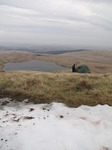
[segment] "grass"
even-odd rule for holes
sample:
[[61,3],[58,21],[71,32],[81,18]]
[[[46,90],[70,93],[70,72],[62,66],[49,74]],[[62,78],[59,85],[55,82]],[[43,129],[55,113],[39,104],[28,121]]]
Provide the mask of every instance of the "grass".
[[62,73],[45,73],[35,72],[20,71],[16,72],[4,72],[0,73],[0,97],[10,97],[19,101],[21,101],[25,99],[29,99],[31,101],[35,103],[49,103],[54,101],[57,102],[61,102],[71,107],[77,107],[81,105],[85,105],[94,106],[98,104],[105,104],[112,105],[112,74],[84,74]]
[[56,63],[57,65],[64,66],[72,68],[73,64],[76,64],[78,66],[82,64],[85,64],[90,68],[91,72],[98,73],[112,73],[112,50],[103,50],[105,51],[99,50],[88,50],[86,51],[70,53],[65,53],[58,55],[50,55],[40,54],[40,55],[32,53],[17,51],[0,51],[0,71],[2,71],[5,63],[12,62],[20,62],[32,60],[37,60],[48,61]]

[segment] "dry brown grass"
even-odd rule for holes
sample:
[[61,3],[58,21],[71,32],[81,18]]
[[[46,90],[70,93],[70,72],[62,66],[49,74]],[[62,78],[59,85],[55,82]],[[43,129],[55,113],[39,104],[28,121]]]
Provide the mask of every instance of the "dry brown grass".
[[24,52],[10,51],[0,51],[0,72],[3,68],[3,64],[9,62],[17,62],[31,60],[42,60],[54,62],[59,65],[69,67],[71,68],[74,63],[78,65],[83,64],[89,65],[91,72],[98,73],[112,73],[112,49],[110,52],[109,50],[101,51],[100,50],[98,51],[93,50],[91,51],[75,52],[62,54],[58,55],[38,55],[30,53]]
[[98,73],[112,73],[112,49],[111,51],[107,50],[103,51],[99,50],[95,51],[96,50],[92,50],[90,51],[74,52],[70,53],[66,53],[58,55],[49,55],[37,56],[37,58],[35,59],[42,60],[50,61],[54,62],[59,65],[69,67],[71,68],[74,63],[78,65],[85,64],[89,66],[91,71],[91,72]]
[[99,104],[105,104],[112,105],[112,74],[81,74],[65,73],[67,72],[61,73],[51,73],[31,72],[21,71],[19,72],[8,72],[0,73],[0,96],[3,97],[10,97],[15,99],[21,101],[28,98],[31,101],[35,103],[49,103],[54,101],[57,102],[62,102],[69,106],[73,107],[77,107],[81,105],[88,105],[93,106]]

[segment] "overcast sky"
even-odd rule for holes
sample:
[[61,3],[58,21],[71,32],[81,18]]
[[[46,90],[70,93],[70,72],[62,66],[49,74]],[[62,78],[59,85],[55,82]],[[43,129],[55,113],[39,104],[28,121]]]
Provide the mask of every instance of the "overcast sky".
[[15,43],[21,44],[28,43],[36,45],[40,45],[44,44],[51,45],[55,44],[56,45],[68,46],[91,47],[96,47],[112,48],[112,0],[0,0],[0,42],[7,42],[12,44]]

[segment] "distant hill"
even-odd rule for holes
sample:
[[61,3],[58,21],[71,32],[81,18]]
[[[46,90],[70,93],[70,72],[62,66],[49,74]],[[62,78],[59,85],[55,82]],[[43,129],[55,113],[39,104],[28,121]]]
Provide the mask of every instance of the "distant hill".
[[61,54],[65,53],[76,52],[87,51],[87,49],[81,49],[77,50],[64,50],[52,51],[39,51],[40,54]]

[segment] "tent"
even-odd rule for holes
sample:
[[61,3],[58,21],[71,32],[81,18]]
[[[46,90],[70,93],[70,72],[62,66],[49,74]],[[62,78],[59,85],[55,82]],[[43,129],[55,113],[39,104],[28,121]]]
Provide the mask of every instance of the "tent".
[[79,73],[90,73],[90,70],[88,66],[83,64],[84,65],[80,65],[80,66],[76,68],[76,72]]

